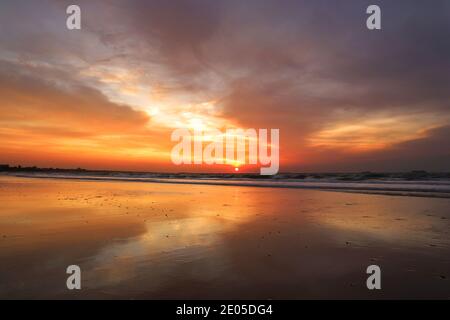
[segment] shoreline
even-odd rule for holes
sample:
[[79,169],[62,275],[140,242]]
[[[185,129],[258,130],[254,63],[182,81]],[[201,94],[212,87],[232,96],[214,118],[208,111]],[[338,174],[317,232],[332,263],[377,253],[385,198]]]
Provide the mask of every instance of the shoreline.
[[57,175],[26,174],[0,174],[0,176],[43,179],[74,180],[86,181],[131,182],[150,183],[173,184],[205,185],[222,186],[256,187],[261,188],[272,188],[303,189],[323,191],[354,193],[360,194],[413,197],[444,198],[450,198],[450,185],[444,184],[416,181],[388,181],[370,182],[366,181],[358,182],[341,182],[299,181],[286,180],[276,181],[263,180],[239,179],[228,180],[211,178],[207,179],[154,178],[143,177],[91,176]]

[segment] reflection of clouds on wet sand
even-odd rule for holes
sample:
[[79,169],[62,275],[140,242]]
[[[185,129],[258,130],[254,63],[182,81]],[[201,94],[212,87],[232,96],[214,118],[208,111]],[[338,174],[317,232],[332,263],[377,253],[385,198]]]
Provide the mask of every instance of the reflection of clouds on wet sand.
[[[387,284],[379,297],[448,297],[448,272],[450,264],[449,225],[449,199],[395,197],[306,190],[219,186],[29,179],[4,177],[0,179],[0,217],[0,296],[12,297],[119,298],[367,298],[374,297],[365,287],[365,268],[370,264],[379,264],[384,272],[383,282]],[[76,292],[65,291],[65,267],[77,263],[82,269],[82,291]]]
[[[449,199],[436,199],[432,201],[412,197],[404,198],[379,196],[375,195],[363,196],[357,197],[364,201],[351,201],[351,197],[346,197],[350,200],[343,205],[329,208],[320,216],[320,223],[333,229],[363,234],[370,240],[376,239],[407,247],[426,246],[433,243],[446,247],[450,247],[450,239],[447,235],[449,224],[448,217],[444,216],[450,204]],[[341,196],[337,193],[330,193],[329,198]]]
[[[146,232],[136,237],[119,241],[105,247],[96,254],[94,258],[86,263],[87,270],[92,270],[87,274],[86,283],[94,283],[86,287],[90,289],[117,285],[126,281],[144,281],[149,284],[146,290],[152,291],[177,277],[178,269],[182,269],[186,272],[181,276],[206,281],[213,280],[221,275],[229,264],[226,249],[220,246],[222,241],[220,233],[224,231],[224,225],[214,218],[184,218],[169,222],[146,222]],[[96,279],[90,282],[89,279]]]

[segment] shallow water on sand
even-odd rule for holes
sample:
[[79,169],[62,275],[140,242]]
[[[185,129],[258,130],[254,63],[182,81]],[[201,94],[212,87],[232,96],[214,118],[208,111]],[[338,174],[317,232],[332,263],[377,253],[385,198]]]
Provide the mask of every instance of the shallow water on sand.
[[[450,298],[450,199],[426,198],[355,194],[313,190],[127,182],[106,182],[0,177],[0,298],[232,298],[291,298]],[[382,273],[382,290],[370,291],[366,288],[366,267],[372,264],[380,265]],[[75,264],[82,269],[82,290],[66,290],[66,267]]]

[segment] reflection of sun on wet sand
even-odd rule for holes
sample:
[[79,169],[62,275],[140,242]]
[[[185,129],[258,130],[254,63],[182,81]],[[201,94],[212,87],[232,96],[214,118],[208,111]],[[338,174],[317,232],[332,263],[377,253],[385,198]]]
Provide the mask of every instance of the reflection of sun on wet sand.
[[[450,264],[450,199],[400,197],[343,193],[314,190],[126,182],[80,181],[0,177],[0,298],[297,298],[448,298],[450,294],[449,276]],[[375,292],[365,289],[366,269],[369,264],[378,264],[382,271],[382,290]],[[67,265],[78,264],[82,270],[82,290],[68,292],[65,286]]]

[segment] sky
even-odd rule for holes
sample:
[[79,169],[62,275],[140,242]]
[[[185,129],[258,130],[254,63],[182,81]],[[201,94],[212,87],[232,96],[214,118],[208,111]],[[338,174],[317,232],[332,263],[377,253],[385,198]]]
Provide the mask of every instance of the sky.
[[[280,171],[310,172],[407,171],[411,170],[450,171],[450,0],[424,1],[406,0],[390,1],[256,0],[242,1],[232,0],[110,1],[2,0],[0,4],[0,163],[25,166],[150,171],[228,171],[228,167],[203,166],[175,166],[169,158],[172,147],[171,134],[175,128],[276,128],[280,130]],[[66,7],[75,3],[81,7],[82,30],[66,29]],[[381,7],[382,30],[366,29],[366,8],[373,3]]]

